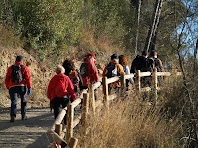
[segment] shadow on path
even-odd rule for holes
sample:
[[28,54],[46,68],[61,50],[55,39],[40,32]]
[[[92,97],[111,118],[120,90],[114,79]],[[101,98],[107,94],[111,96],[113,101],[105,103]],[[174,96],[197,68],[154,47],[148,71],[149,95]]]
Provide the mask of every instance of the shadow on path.
[[5,111],[2,113],[1,111],[0,118],[0,147],[7,147],[5,148],[13,147],[17,147],[24,148],[22,147],[35,148],[45,148],[49,146],[49,145],[52,141],[52,139],[48,136],[47,131],[52,125],[54,121],[54,118],[53,113],[49,113],[49,108],[32,108],[27,110],[27,114],[28,118],[27,120],[21,120],[20,110],[18,115],[17,113],[17,117],[14,123],[10,123],[9,120],[10,120],[9,111]]

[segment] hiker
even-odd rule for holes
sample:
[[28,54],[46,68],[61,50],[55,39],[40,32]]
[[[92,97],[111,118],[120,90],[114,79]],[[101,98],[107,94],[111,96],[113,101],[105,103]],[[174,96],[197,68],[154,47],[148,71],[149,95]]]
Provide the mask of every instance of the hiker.
[[[123,71],[124,69],[125,74],[128,74],[126,75],[130,74],[130,71],[127,63],[127,59],[126,56],[122,55],[120,55],[119,58],[119,64],[123,66]],[[129,81],[133,86],[134,84],[133,78],[128,78],[130,79],[126,79],[126,91],[128,91]]]
[[[73,85],[69,77],[64,74],[65,73],[65,69],[60,65],[58,65],[56,69],[56,73],[57,73],[50,81],[48,86],[47,95],[50,100],[50,104],[51,104],[54,110],[54,115],[55,119],[56,119],[60,111],[60,105],[62,105],[62,108],[65,108],[69,102],[69,101],[73,102],[77,97],[75,93]],[[66,116],[65,114],[64,121],[65,126],[66,124]]]
[[[110,77],[120,76],[122,72],[123,74],[124,72],[122,65],[119,64],[119,58],[117,54],[113,54],[112,56],[111,54],[111,60],[109,64],[104,68],[103,73],[103,77],[112,78]],[[121,88],[121,82],[119,81],[115,81],[117,82],[110,83],[108,89],[109,87],[109,94],[111,94],[111,91],[113,87],[116,91],[117,89],[118,94],[120,94]]]
[[[9,67],[7,71],[5,82],[6,87],[9,91],[10,96],[11,100],[11,110],[10,115],[11,117],[10,122],[14,122],[16,117],[17,112],[17,108],[18,96],[20,96],[21,100],[21,114],[22,120],[26,120],[27,118],[26,113],[27,107],[27,103],[26,94],[30,95],[31,93],[32,84],[31,79],[31,75],[29,70],[26,65],[22,65],[23,57],[20,55],[16,57],[16,59],[15,64]],[[26,85],[28,89],[26,92],[26,87]]]
[[147,71],[146,68],[146,62],[148,54],[147,51],[142,51],[142,56],[138,55],[137,54],[136,58],[132,61],[131,68],[130,72],[133,73],[134,73],[138,70],[140,70],[142,72],[146,72]]
[[86,89],[88,88],[88,84],[93,84],[99,81],[98,71],[95,64],[96,62],[96,58],[94,53],[90,53],[88,54],[87,54],[85,58],[83,63],[81,64],[80,68],[80,72],[83,82],[83,87],[82,85],[81,90]]
[[152,50],[148,59],[148,63],[149,63],[147,67],[148,71],[150,68],[150,71],[153,71],[154,68],[157,68],[157,71],[160,72],[164,72],[164,69],[161,61],[158,57],[157,59],[157,52],[154,50]]
[[[152,50],[148,59],[148,62],[147,67],[148,71],[154,72],[153,71],[155,67],[157,70],[157,72],[164,72],[164,68],[163,67],[162,62],[157,56],[157,52],[154,50]],[[162,84],[162,80],[166,79],[164,78],[166,77],[160,77],[162,76],[158,77],[158,84],[161,85]]]
[[64,70],[65,68],[65,72],[64,74],[68,76],[72,82],[73,84],[76,95],[78,96],[78,88],[81,87],[82,87],[82,78],[80,74],[77,69],[76,69],[73,61],[71,60],[66,59],[63,64]]

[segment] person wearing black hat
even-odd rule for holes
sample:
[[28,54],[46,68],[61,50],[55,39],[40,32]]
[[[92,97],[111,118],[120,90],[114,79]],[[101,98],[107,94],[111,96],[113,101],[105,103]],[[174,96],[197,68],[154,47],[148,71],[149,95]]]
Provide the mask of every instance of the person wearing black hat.
[[[17,108],[18,96],[20,96],[21,100],[21,112],[22,120],[26,120],[27,119],[26,112],[27,101],[26,96],[26,92],[28,95],[28,97],[31,93],[32,84],[31,79],[31,75],[29,70],[26,65],[22,65],[23,57],[21,56],[17,56],[16,59],[15,64],[11,66],[8,68],[5,80],[5,83],[6,87],[9,91],[10,96],[11,100],[11,110],[10,114],[11,118],[10,122],[14,122],[16,117],[17,112]],[[26,91],[26,86],[28,89],[27,93]]]
[[[119,64],[119,58],[117,54],[113,54],[112,56],[111,54],[111,60],[109,64],[104,68],[102,76],[105,77],[109,78],[117,76],[120,76],[122,72],[123,74],[124,72],[122,65]],[[118,88],[118,94],[120,93],[121,83],[120,81],[115,81],[117,82],[111,83],[109,85],[109,94],[111,90],[113,88]]]

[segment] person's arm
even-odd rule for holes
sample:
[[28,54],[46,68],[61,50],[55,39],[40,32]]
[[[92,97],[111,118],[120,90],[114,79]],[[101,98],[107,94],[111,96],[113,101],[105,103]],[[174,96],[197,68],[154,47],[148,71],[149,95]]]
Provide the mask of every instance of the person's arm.
[[94,82],[98,82],[99,80],[98,71],[94,63],[90,63],[88,69],[88,74],[90,71],[90,75],[94,81]]
[[31,74],[28,68],[27,67],[27,66],[22,67],[24,68],[24,78],[27,84],[28,89],[29,88],[33,88],[32,87]]
[[164,70],[162,62],[160,59],[158,59],[159,63],[159,67],[162,73],[163,71],[164,73]]
[[53,77],[50,81],[48,87],[47,92],[47,96],[50,100],[51,98],[51,94],[53,90],[54,80],[56,78]]
[[[126,66],[126,74],[130,74],[130,71],[128,66]],[[133,84],[134,84],[134,82],[132,78],[129,78],[130,83]]]
[[9,67],[7,71],[6,77],[5,80],[5,84],[7,89],[9,89],[9,85],[11,77],[11,68]]

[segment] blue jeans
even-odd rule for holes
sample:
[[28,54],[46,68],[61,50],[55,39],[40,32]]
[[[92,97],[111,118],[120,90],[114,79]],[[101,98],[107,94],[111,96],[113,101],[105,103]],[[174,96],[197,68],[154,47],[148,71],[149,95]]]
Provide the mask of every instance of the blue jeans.
[[21,101],[21,114],[23,119],[26,115],[26,111],[27,109],[26,104],[27,106],[26,91],[26,86],[13,86],[15,87],[11,87],[9,90],[9,92],[11,100],[11,109],[10,116],[12,117],[16,117],[17,111],[17,106],[18,98],[20,95]]

